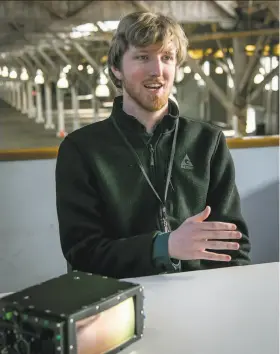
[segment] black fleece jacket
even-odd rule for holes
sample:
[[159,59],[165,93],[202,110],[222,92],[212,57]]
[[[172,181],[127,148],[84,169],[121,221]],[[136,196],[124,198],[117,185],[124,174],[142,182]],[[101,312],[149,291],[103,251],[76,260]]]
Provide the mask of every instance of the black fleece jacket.
[[[169,100],[169,112],[156,127],[152,136],[148,137],[143,126],[133,117],[126,114],[122,109],[122,96],[115,99],[111,116],[106,120],[86,126],[68,135],[60,145],[56,168],[56,184],[57,210],[62,250],[65,257],[74,269],[117,278],[124,278],[151,275],[171,271],[168,262],[167,247],[168,235],[162,233],[159,218],[159,202],[143,175],[133,155],[122,139],[112,123],[114,119],[139,156],[144,167],[159,195],[163,196],[176,119],[180,121],[171,181],[167,199],[167,208],[168,220],[172,230],[176,229],[185,219],[202,211],[206,205],[211,206],[212,211],[208,220],[231,222],[236,224],[238,229],[243,234],[238,251],[225,251],[233,257],[229,263],[203,260],[181,261],[181,271],[187,271],[248,264],[250,247],[247,228],[240,211],[240,200],[235,182],[234,165],[222,131],[208,123],[180,117],[177,106],[173,101]],[[162,235],[162,244],[159,242]]]

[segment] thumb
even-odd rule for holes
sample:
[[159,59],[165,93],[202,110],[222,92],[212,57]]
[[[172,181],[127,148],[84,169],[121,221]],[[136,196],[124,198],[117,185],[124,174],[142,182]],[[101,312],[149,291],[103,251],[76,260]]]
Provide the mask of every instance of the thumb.
[[187,219],[188,221],[197,222],[202,222],[208,218],[211,212],[211,208],[210,206],[206,206],[206,207],[202,212],[191,217]]

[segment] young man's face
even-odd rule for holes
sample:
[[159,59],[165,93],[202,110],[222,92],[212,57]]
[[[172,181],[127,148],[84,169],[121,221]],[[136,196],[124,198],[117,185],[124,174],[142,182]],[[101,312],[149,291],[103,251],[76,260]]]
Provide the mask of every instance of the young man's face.
[[150,112],[158,111],[166,105],[173,86],[176,69],[176,47],[172,42],[165,48],[161,49],[161,44],[155,44],[142,48],[130,46],[123,56],[121,71],[114,70],[115,75],[122,81],[124,98],[127,96],[130,101],[132,100],[140,107]]

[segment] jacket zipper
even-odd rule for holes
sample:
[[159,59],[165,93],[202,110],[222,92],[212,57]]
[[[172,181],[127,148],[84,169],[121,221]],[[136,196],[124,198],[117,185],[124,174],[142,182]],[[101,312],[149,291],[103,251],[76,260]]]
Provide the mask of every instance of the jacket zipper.
[[[150,158],[150,164],[151,180],[154,186],[155,186],[155,151],[153,146],[151,145],[153,144],[149,144]],[[160,228],[160,230],[163,224],[162,221],[162,215],[159,215],[162,213],[159,213],[158,216],[158,225]]]
[[150,166],[155,166],[154,155],[154,149],[152,145],[150,143],[149,147],[150,153]]

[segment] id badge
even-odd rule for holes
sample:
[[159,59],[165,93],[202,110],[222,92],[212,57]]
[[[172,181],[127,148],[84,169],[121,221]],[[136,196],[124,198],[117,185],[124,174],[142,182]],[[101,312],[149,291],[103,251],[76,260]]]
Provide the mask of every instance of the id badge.
[[166,208],[164,205],[162,208],[161,206],[161,225],[164,232],[170,232],[171,230],[169,223],[167,219],[167,215]]

